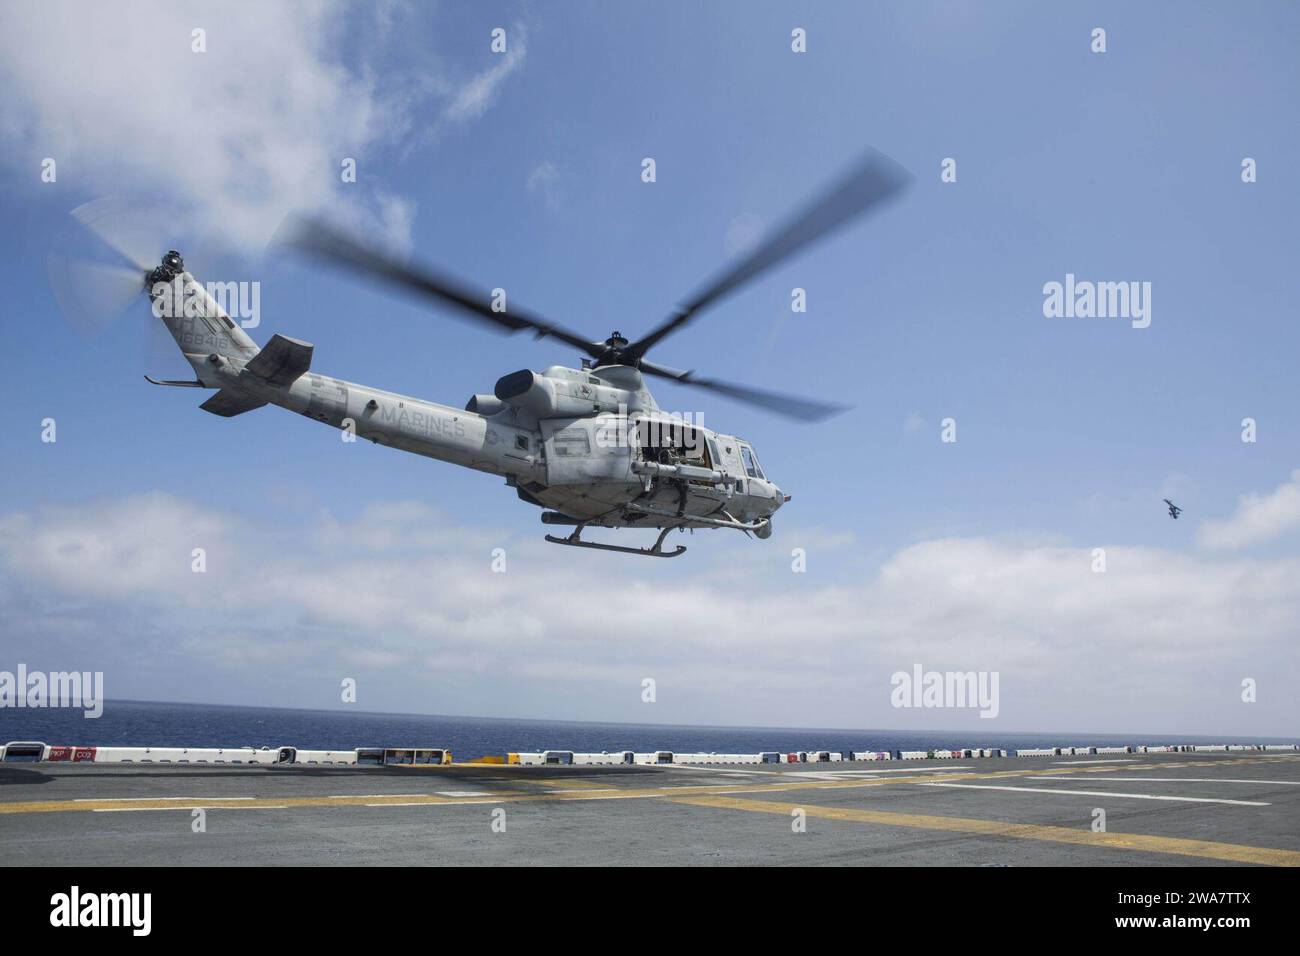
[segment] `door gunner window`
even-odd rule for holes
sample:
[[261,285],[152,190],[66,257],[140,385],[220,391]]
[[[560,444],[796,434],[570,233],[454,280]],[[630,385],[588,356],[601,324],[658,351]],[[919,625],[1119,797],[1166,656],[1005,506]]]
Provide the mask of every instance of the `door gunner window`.
[[643,419],[638,422],[637,441],[646,459],[666,464],[682,463],[702,467],[711,467],[704,434],[696,429],[677,421],[654,419]]

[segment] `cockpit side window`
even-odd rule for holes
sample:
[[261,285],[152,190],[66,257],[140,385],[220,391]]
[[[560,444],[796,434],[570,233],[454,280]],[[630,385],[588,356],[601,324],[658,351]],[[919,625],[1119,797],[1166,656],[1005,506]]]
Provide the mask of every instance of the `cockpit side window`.
[[741,449],[745,470],[748,476],[752,478],[761,478],[763,477],[753,453],[749,446],[742,445]]
[[723,468],[722,458],[719,452],[716,441],[710,437],[707,441],[707,446],[709,450],[711,459],[711,467],[717,469]]

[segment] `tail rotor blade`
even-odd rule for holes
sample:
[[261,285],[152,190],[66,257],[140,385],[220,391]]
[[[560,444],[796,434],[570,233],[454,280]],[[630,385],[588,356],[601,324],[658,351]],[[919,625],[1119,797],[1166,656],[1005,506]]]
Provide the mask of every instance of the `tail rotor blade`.
[[157,264],[159,257],[169,248],[159,240],[159,223],[165,221],[155,210],[151,211],[112,196],[91,201],[74,209],[70,214],[117,254],[124,264],[140,271],[147,271]]
[[50,284],[60,311],[71,326],[84,337],[91,338],[102,333],[127,311],[144,290],[145,274],[122,266],[113,266],[82,260],[51,256],[47,263]]

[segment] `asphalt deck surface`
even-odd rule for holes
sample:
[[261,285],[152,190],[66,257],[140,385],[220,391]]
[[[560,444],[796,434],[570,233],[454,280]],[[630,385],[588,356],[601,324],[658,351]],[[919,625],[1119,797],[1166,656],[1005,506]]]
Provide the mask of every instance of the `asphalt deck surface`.
[[[180,765],[0,764],[0,865],[543,865],[814,864],[956,866],[1300,865],[1300,755],[1296,754],[1195,753],[695,767],[525,767],[479,764],[377,768],[247,767]],[[1097,809],[1105,813],[1105,833],[1092,830]],[[203,810],[204,832],[195,832],[195,809]]]

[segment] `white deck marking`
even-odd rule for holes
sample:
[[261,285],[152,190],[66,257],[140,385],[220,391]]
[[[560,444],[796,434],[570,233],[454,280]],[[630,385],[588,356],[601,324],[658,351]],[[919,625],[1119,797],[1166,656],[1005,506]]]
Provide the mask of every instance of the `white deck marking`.
[[212,806],[194,807],[186,806],[164,807],[128,807],[106,808],[93,808],[91,812],[156,812],[183,811],[195,809],[214,810],[268,810],[289,809],[288,806],[279,805],[275,806]]
[[992,790],[1057,795],[1081,795],[1112,798],[1125,798],[1183,802],[1225,804],[1247,806],[1271,806],[1266,802],[1236,800],[1228,799],[1112,792],[1106,791],[1091,791],[1069,790],[1054,788],[1039,788],[949,783],[925,783],[918,786]]
[[971,772],[977,768],[962,766],[956,767],[910,767],[904,768],[874,769],[867,771],[854,771],[874,774],[881,773],[911,773],[915,774],[934,773],[948,774],[948,773]]
[[811,774],[834,774],[838,776],[847,776],[867,774],[894,773],[909,773],[913,774],[970,772],[976,768],[963,766],[947,768],[921,767],[813,771],[771,771],[727,769],[702,766],[678,765],[664,765],[671,769],[730,774],[776,776],[785,777],[805,777]]
[[1054,764],[1061,765],[1074,765],[1089,764],[1112,763],[1128,763],[1137,762],[1135,758],[1118,758],[1114,759],[1073,760],[1065,761],[1053,761]]
[[[876,774],[891,771],[865,770],[823,770],[821,771],[796,771],[788,772],[784,775],[799,778],[850,778],[866,776],[872,776]],[[900,772],[896,770],[892,772]]]
[[729,768],[723,768],[704,766],[678,765],[655,765],[669,768],[667,769],[707,772],[726,774],[755,775],[772,775],[780,773],[779,771],[741,770]]
[[[1208,778],[1169,778],[1108,776],[1093,778],[1098,782],[1129,781],[1135,782],[1224,783],[1278,785],[1289,785],[1300,786],[1300,781],[1286,781],[1247,779]],[[1056,780],[1079,780],[1079,776],[1040,776],[1035,779]]]

